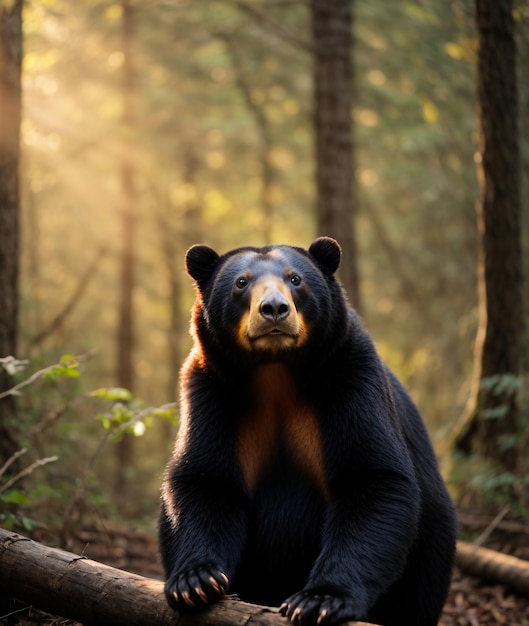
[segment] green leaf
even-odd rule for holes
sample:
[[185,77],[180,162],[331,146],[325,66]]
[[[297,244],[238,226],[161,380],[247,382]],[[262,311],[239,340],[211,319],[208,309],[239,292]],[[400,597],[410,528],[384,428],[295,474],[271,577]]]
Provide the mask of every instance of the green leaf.
[[73,364],[77,365],[77,361],[74,356],[69,354],[66,354],[61,357],[60,362],[62,364]]
[[111,425],[111,421],[107,415],[105,414],[97,414],[96,417],[102,424],[103,426],[106,430],[110,429]]
[[27,495],[21,491],[17,490],[8,490],[7,492],[0,494],[0,501],[11,504],[17,504],[23,506],[27,506],[31,504],[31,501]]
[[505,374],[495,374],[481,379],[480,384],[480,388],[485,391],[488,391],[497,396],[507,393],[513,394],[519,391],[521,386],[521,381],[516,375],[507,373]]
[[130,402],[133,398],[132,394],[128,389],[124,388],[116,387],[110,388],[100,388],[92,391],[88,395],[104,400],[114,402]]
[[80,377],[79,362],[69,355],[66,355],[61,358],[62,365],[57,365],[44,374],[43,378],[47,380],[52,380],[56,381],[67,378],[76,378]]
[[134,412],[125,404],[122,402],[117,402],[113,405],[112,410],[111,419],[113,423],[118,425],[123,424],[130,420],[134,416]]
[[505,452],[505,451],[513,448],[517,445],[518,441],[518,437],[516,434],[512,434],[500,438],[499,443],[499,447],[500,451]]
[[11,530],[15,527],[17,520],[16,516],[10,513],[6,513],[8,514],[0,514],[0,521],[3,529],[7,530]]
[[505,404],[492,408],[488,409],[484,409],[481,413],[483,418],[487,420],[500,419],[504,417],[507,413],[509,409],[509,406]]
[[498,383],[500,378],[500,375],[496,374],[496,375],[489,376],[481,379],[480,384],[480,389],[489,391],[493,389]]
[[34,521],[29,518],[25,517],[23,517],[19,519],[25,531],[30,531],[32,530],[34,525]]

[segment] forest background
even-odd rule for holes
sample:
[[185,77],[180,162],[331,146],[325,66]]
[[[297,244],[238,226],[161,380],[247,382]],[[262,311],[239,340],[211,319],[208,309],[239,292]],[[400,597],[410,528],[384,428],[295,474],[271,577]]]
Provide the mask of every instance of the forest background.
[[[22,121],[20,303],[17,359],[30,361],[12,383],[71,354],[75,365],[28,386],[17,400],[17,441],[28,448],[28,461],[55,456],[58,460],[36,470],[24,492],[11,492],[11,502],[28,507],[38,523],[63,516],[69,502],[79,505],[77,512],[120,513],[154,526],[161,475],[177,428],[177,410],[153,414],[145,408],[175,402],[177,371],[191,343],[186,329],[194,290],[182,267],[186,247],[200,241],[223,251],[245,244],[285,243],[307,247],[317,232],[310,11],[308,2],[272,0],[262,2],[151,0],[135,4],[128,36],[124,36],[124,4],[96,0],[27,2],[24,11],[23,117]],[[379,0],[355,3],[354,47],[355,85],[353,107],[357,192],[356,231],[361,315],[382,356],[409,389],[422,412],[440,455],[447,459],[447,442],[469,399],[478,316],[477,269],[479,238],[476,224],[478,127],[476,113],[476,36],[472,1]],[[520,0],[515,7],[522,167],[524,293],[528,293],[529,155],[529,83],[523,69],[529,66],[529,5]],[[497,500],[503,474],[471,471],[465,463],[448,477],[456,496],[478,483]],[[113,447],[108,436],[115,424],[133,418],[133,433]],[[523,371],[529,371],[529,337],[525,331]],[[129,315],[130,334],[123,336],[123,315]],[[123,349],[132,367],[123,374]],[[131,287],[124,312],[123,285]]]

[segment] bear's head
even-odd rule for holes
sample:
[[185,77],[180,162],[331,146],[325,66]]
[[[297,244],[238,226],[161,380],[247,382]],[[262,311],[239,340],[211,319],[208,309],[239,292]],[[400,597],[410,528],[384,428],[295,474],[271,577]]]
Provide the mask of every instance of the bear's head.
[[194,329],[203,348],[221,348],[225,356],[245,354],[268,358],[277,359],[308,344],[317,335],[321,338],[331,322],[330,313],[333,307],[339,307],[343,299],[341,288],[333,276],[338,267],[341,256],[340,246],[334,239],[323,237],[314,241],[308,250],[287,245],[239,248],[222,255],[203,245],[195,245],[188,250],[186,257],[186,269],[195,282],[197,289],[194,318]]

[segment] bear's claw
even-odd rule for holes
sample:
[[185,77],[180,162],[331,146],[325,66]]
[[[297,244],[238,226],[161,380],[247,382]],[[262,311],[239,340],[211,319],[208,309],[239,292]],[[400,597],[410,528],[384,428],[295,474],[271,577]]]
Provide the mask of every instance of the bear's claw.
[[205,564],[176,573],[169,577],[165,585],[165,594],[171,607],[181,612],[187,612],[202,608],[218,600],[225,595],[229,585],[228,577],[213,564]]
[[331,626],[346,621],[354,621],[360,618],[355,601],[342,594],[313,591],[300,591],[290,597],[281,605],[279,610],[282,615],[289,618],[296,626]]

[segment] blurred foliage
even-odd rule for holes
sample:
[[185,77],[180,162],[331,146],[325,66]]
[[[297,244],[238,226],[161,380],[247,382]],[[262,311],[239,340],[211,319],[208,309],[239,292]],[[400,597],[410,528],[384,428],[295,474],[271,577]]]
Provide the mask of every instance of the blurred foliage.
[[[450,482],[453,493],[461,507],[493,511],[503,508],[511,515],[529,521],[529,457],[526,452],[529,448],[529,378],[526,374],[519,378],[509,375],[496,375],[482,379],[481,384],[491,390],[493,394],[500,396],[506,392],[517,391],[519,411],[516,432],[504,436],[499,442],[501,449],[512,451],[518,460],[518,466],[515,473],[510,472],[501,467],[483,459],[479,454],[463,455],[456,453],[451,469]],[[486,412],[485,419],[502,419],[505,413],[504,404]]]
[[[187,320],[193,293],[183,268],[183,251],[197,239],[223,250],[245,244],[263,244],[259,129],[240,89],[226,41],[236,49],[243,66],[238,69],[271,132],[273,241],[307,246],[316,235],[314,213],[312,94],[309,6],[307,2],[150,0],[135,4],[136,127],[132,138],[138,163],[136,308],[135,395],[156,406],[175,400],[176,389],[169,390],[170,279],[174,274],[182,284],[180,342],[182,355],[188,349]],[[358,235],[364,320],[382,355],[414,395],[435,439],[440,439],[460,415],[468,393],[477,318],[476,285],[477,236],[474,211],[476,195],[475,41],[472,1],[382,0],[356,3],[355,45],[356,91],[354,111],[360,196]],[[78,354],[95,352],[81,379],[64,379],[49,382],[45,392],[36,387],[20,399],[20,418],[27,433],[60,407],[65,411],[32,444],[35,455],[57,454],[61,460],[45,470],[48,480],[37,497],[73,494],[80,476],[102,437],[95,398],[84,395],[87,390],[114,385],[120,238],[120,158],[124,132],[120,122],[123,54],[120,48],[121,6],[108,0],[39,0],[26,4],[24,16],[23,225],[20,358],[30,358],[35,368],[58,359],[64,348]],[[152,425],[141,438],[132,482],[138,490],[137,512],[155,512],[161,476],[175,427]],[[520,0],[517,8],[520,72],[529,64],[529,8]],[[104,493],[109,493],[114,457],[103,454],[95,475]],[[524,173],[529,174],[529,119],[520,116]],[[523,192],[525,265],[529,277],[527,174]],[[106,427],[129,416],[128,399],[101,420]],[[529,81],[520,79],[520,111],[529,111]],[[168,263],[166,236],[176,243]]]
[[[114,458],[107,450],[109,442],[118,442],[127,433],[141,438],[149,431],[155,431],[154,425],[161,419],[176,425],[178,416],[176,402],[153,408],[123,388],[102,388],[83,394],[78,386],[72,388],[73,380],[81,377],[84,359],[65,354],[58,363],[41,369],[13,384],[12,391],[31,404],[34,398],[45,399],[58,391],[61,398],[70,397],[66,405],[42,415],[40,420],[24,429],[21,443],[25,446],[0,468],[0,524],[5,527],[31,531],[34,526],[49,525],[57,529],[61,527],[64,541],[73,524],[86,516],[112,515],[116,513],[113,495],[104,480],[108,470],[108,462]],[[125,510],[132,515],[151,520],[155,509],[158,475],[152,478],[150,496],[143,503],[134,504]],[[17,374],[26,372],[18,360]],[[41,467],[55,462],[54,467],[41,471]],[[92,418],[80,420],[79,416],[90,414]],[[56,455],[43,457],[44,452]],[[11,466],[17,467],[16,471],[9,471]],[[26,463],[21,468],[20,459]],[[144,475],[145,484],[150,483]],[[143,464],[142,471],[149,467]]]

